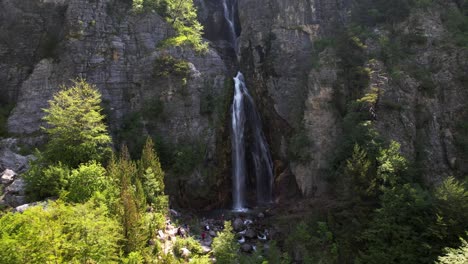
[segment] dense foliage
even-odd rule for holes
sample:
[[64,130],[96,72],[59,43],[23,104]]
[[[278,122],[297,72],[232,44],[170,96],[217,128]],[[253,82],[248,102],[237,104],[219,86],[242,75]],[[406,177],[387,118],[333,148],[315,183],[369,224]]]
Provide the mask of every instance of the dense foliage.
[[8,213],[0,218],[0,262],[5,264],[30,263],[117,263],[119,252],[119,244],[122,238],[118,222],[110,216],[105,205],[97,201],[91,201],[84,204],[68,205],[59,201],[33,207],[22,213]]
[[195,51],[200,52],[206,52],[208,47],[207,43],[202,38],[203,26],[197,21],[197,11],[192,0],[133,0],[133,10],[137,12],[155,11],[167,20],[166,21],[176,30],[176,35],[164,41],[164,46],[175,46],[188,45],[194,48]]
[[49,138],[44,155],[47,160],[53,163],[57,162],[61,162],[65,165],[75,168],[80,164],[89,160],[102,161],[110,151],[109,145],[112,141],[108,134],[106,125],[103,121],[105,117],[101,113],[102,109],[101,105],[101,96],[97,89],[82,79],[76,79],[72,87],[68,88],[62,86],[62,90],[55,94],[52,100],[49,101],[49,107],[43,111],[47,112],[44,118],[48,125],[44,130],[47,134]]

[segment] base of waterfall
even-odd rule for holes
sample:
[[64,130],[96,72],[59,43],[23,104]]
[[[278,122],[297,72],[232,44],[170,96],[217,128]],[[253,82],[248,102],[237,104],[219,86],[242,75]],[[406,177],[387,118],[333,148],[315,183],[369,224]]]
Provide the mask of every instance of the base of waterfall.
[[233,207],[232,212],[239,213],[246,213],[250,211],[250,209],[246,208],[234,208]]

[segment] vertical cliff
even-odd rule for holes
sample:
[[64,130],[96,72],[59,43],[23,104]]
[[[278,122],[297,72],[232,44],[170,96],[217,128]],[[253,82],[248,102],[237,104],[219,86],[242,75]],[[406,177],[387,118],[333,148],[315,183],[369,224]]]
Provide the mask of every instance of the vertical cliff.
[[21,138],[24,143],[33,144],[40,143],[43,111],[52,95],[63,85],[71,84],[70,80],[80,77],[97,86],[102,93],[108,123],[117,148],[120,144],[138,145],[143,143],[143,138],[149,135],[156,137],[161,146],[169,152],[163,159],[172,164],[178,162],[176,153],[196,154],[196,160],[182,170],[177,181],[170,184],[173,190],[187,185],[184,201],[192,202],[198,206],[206,205],[208,200],[218,200],[216,192],[199,197],[195,189],[205,190],[209,186],[220,184],[216,179],[211,179],[217,163],[217,144],[219,128],[228,106],[222,104],[229,87],[225,85],[226,66],[216,51],[210,49],[204,54],[198,54],[187,47],[161,47],[161,42],[174,34],[172,27],[155,12],[135,13],[126,1],[113,0],[13,1],[0,1],[0,91],[3,103],[8,102],[15,105],[8,119],[8,133]]
[[[239,10],[242,32],[240,39],[242,56],[241,63],[247,81],[260,105],[277,164],[289,163],[289,170],[295,177],[303,194],[307,196],[321,196],[331,189],[328,178],[334,174],[332,164],[338,153],[345,137],[343,120],[347,112],[345,105],[371,92],[373,87],[378,90],[378,98],[367,111],[371,111],[373,126],[386,141],[395,140],[402,145],[402,151],[415,165],[428,183],[438,182],[446,176],[466,174],[466,154],[464,142],[466,134],[462,128],[466,118],[467,84],[462,72],[466,72],[466,48],[455,43],[453,34],[450,30],[450,12],[461,7],[455,2],[432,2],[427,4],[413,3],[407,10],[396,6],[388,8],[388,18],[373,21],[371,16],[359,15],[374,7],[364,4],[353,4],[349,1],[310,0],[298,1],[271,1],[262,4],[254,0],[239,0]],[[363,43],[358,55],[347,49],[355,39]],[[363,73],[353,73],[347,61],[356,64]],[[400,8],[397,13],[390,13],[396,8]],[[353,40],[355,32],[360,31]]]

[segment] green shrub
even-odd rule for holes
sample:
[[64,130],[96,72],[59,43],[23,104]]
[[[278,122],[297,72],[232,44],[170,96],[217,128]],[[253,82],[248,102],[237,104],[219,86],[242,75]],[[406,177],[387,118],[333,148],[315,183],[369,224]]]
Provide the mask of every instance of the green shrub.
[[180,78],[187,78],[190,74],[190,68],[188,62],[184,60],[174,58],[173,56],[165,54],[156,58],[154,64],[153,72],[153,76],[158,77],[165,77],[172,76]]
[[172,153],[172,159],[170,165],[171,170],[178,175],[186,175],[190,173],[201,163],[204,158],[204,149],[200,143],[182,143],[174,146],[174,149]]
[[57,202],[50,202],[46,205],[40,205],[29,208],[23,213],[8,213],[0,218],[0,262],[5,264],[24,263],[117,263],[119,252],[119,242],[122,238],[120,234],[121,230],[117,221],[109,216],[105,207],[91,201],[85,204],[67,205],[62,202]]
[[141,149],[143,148],[146,138],[143,134],[143,123],[142,114],[139,112],[131,112],[124,115],[121,126],[117,133],[118,133],[117,137],[120,145],[125,145],[127,146],[132,157],[138,158],[141,153]]
[[88,200],[92,197],[95,192],[100,192],[104,191],[106,187],[110,186],[110,180],[106,173],[105,169],[98,163],[94,161],[85,164],[81,164],[77,169],[72,170],[71,174],[69,178],[68,191],[66,199],[71,202],[80,203],[84,202]]
[[31,162],[29,171],[23,175],[26,185],[25,191],[27,196],[30,201],[35,201],[51,197],[58,197],[61,191],[68,183],[70,175],[70,169],[65,165],[59,162],[59,163],[54,165],[50,165],[44,168],[44,165],[42,157],[40,153],[36,151],[37,160]]
[[188,249],[191,253],[195,255],[199,255],[203,253],[203,250],[200,244],[195,240],[191,237],[187,237],[189,238],[177,238],[174,244],[173,250],[176,256],[181,257],[182,249],[183,248],[184,248]]
[[133,8],[134,12],[139,13],[155,11],[165,19],[176,31],[176,35],[165,40],[162,44],[162,46],[179,46],[189,44],[195,51],[203,53],[208,50],[208,45],[202,38],[203,27],[197,19],[197,10],[192,0],[133,0]]

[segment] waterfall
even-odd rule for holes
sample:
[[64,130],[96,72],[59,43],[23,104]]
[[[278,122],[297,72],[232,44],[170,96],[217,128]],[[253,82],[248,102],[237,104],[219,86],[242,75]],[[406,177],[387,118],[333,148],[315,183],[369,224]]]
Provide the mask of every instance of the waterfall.
[[238,55],[237,34],[235,26],[235,12],[237,4],[237,0],[223,0],[223,5],[224,17],[228,25],[229,29],[229,41],[231,44],[237,56],[239,56]]
[[245,151],[244,131],[245,125],[244,96],[244,88],[245,86],[241,80],[241,72],[234,78],[235,84],[235,89],[232,107],[232,142],[233,182],[233,210],[240,211],[244,210],[246,203],[245,199],[246,181]]
[[[247,169],[246,162],[247,157],[252,158],[256,182],[257,204],[266,204],[272,202],[273,170],[273,165],[267,141],[263,132],[261,119],[254,102],[246,87],[244,77],[240,71],[234,79],[235,83],[234,89],[235,89],[232,107],[232,150],[233,172],[233,209],[236,211],[242,211],[246,210]],[[237,0],[223,0],[224,17],[229,27],[229,39],[236,54],[238,61],[239,59],[237,37],[237,33],[235,25],[235,11],[237,7]],[[247,127],[252,137],[247,141],[249,145],[247,149],[245,135]],[[250,152],[246,154],[246,149]]]
[[247,127],[252,134],[249,147],[250,152],[249,155],[252,159],[255,170],[257,202],[259,204],[267,204],[272,202],[273,170],[273,165],[267,141],[263,132],[261,118],[255,106],[254,100],[249,93],[244,80],[243,74],[239,72],[234,79],[235,83],[235,89],[232,107],[232,130],[233,186],[233,209],[239,211],[245,210],[246,202],[245,196],[246,190],[246,178],[247,174],[246,165],[246,146],[245,133]]

